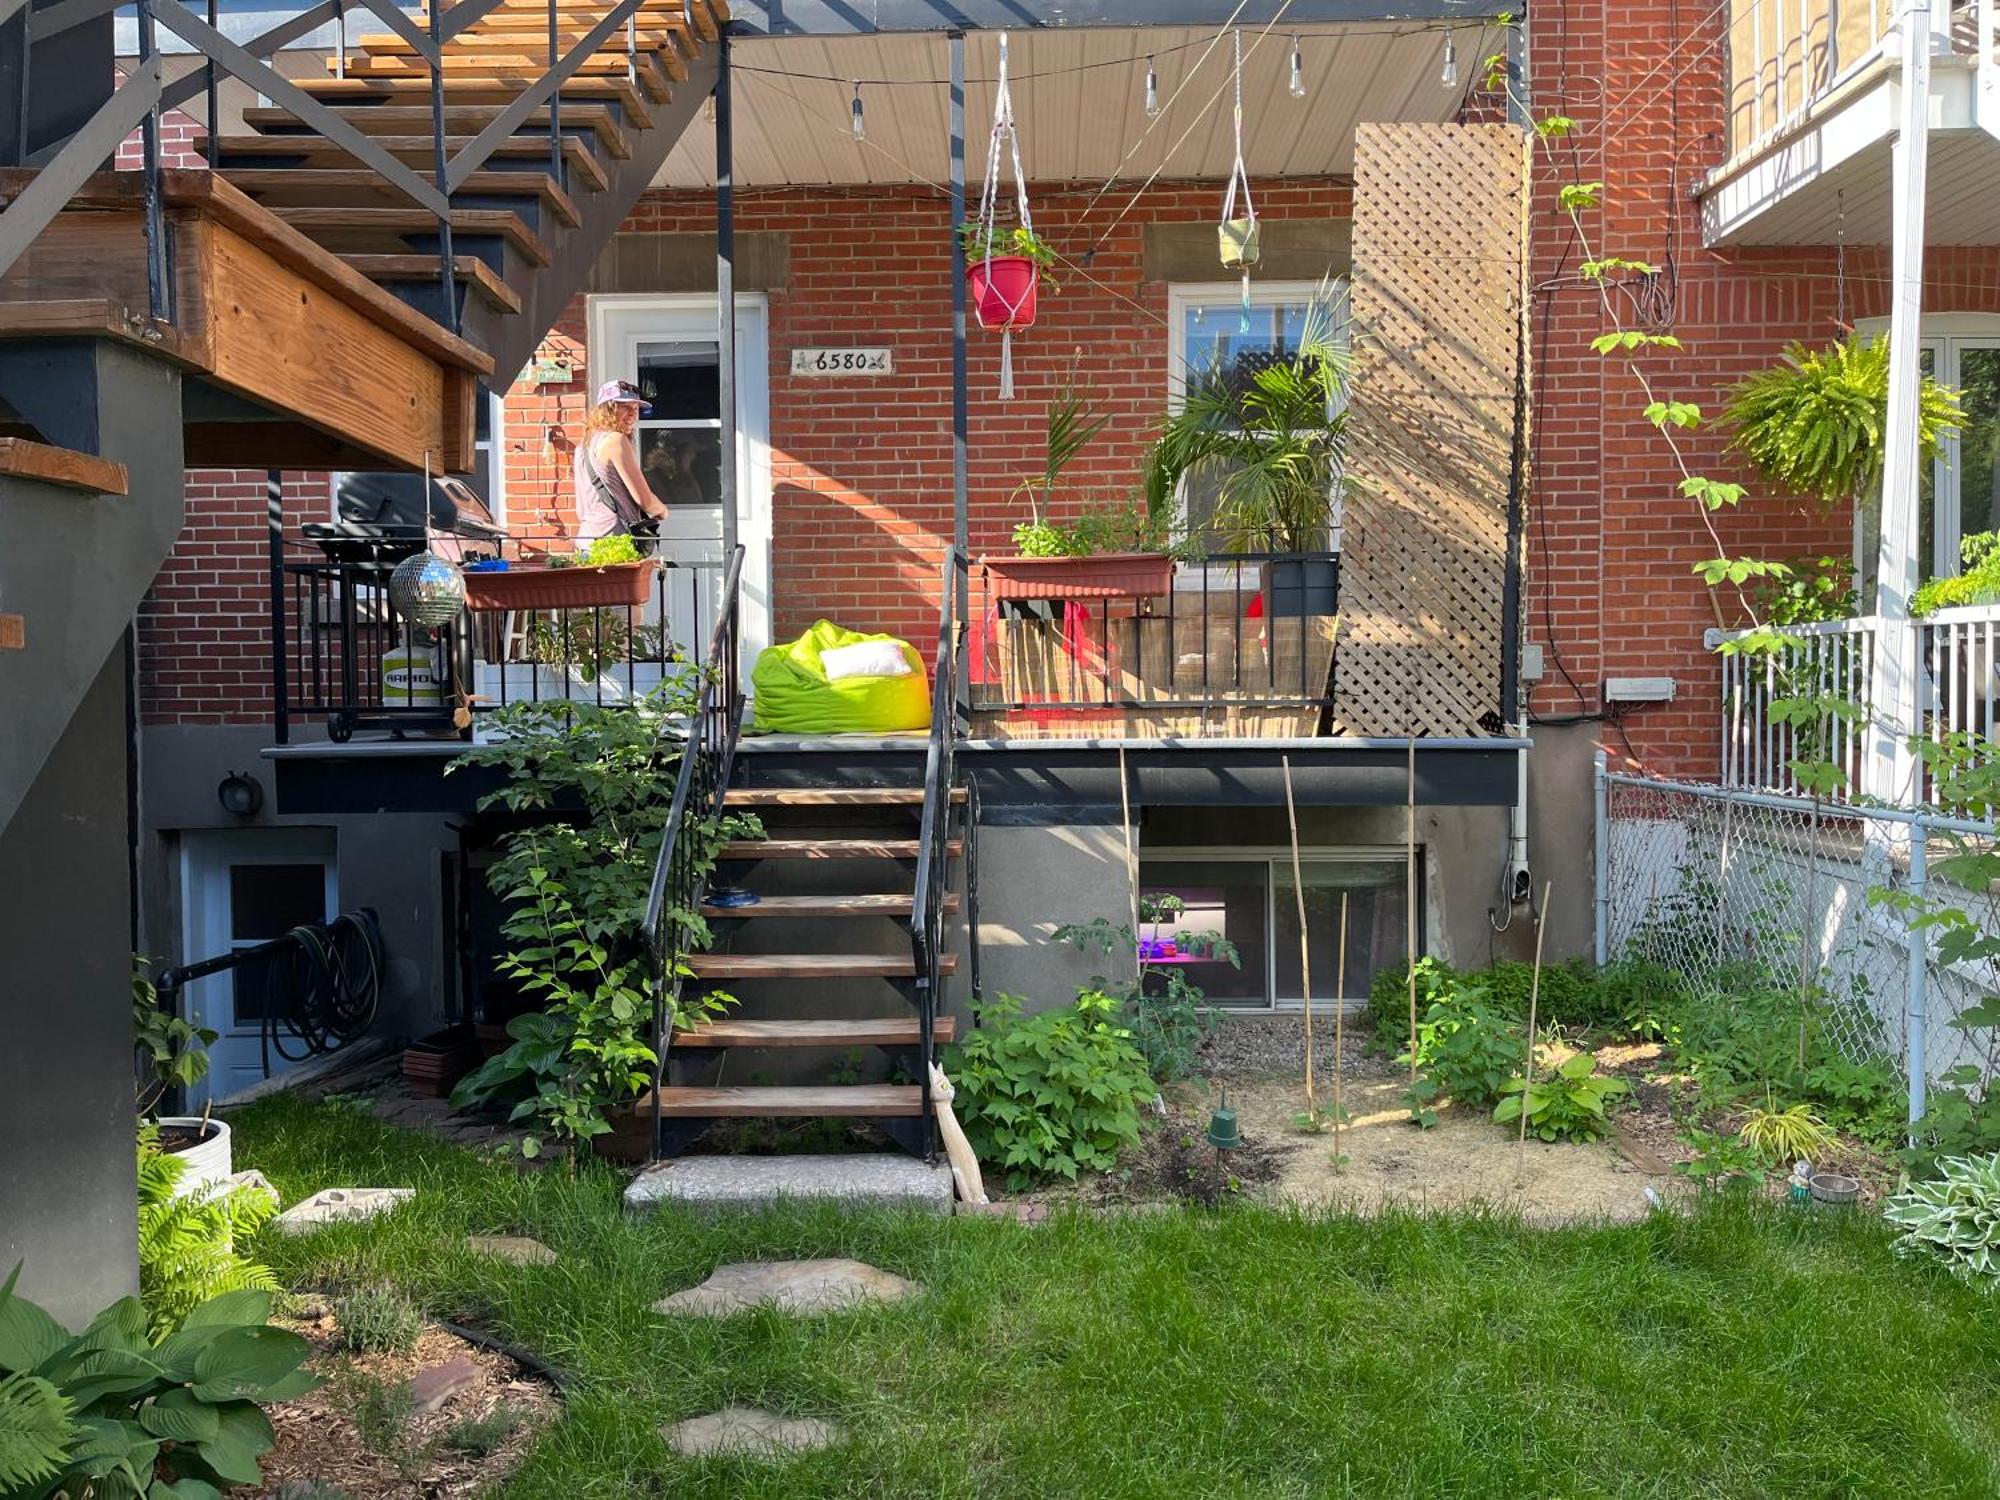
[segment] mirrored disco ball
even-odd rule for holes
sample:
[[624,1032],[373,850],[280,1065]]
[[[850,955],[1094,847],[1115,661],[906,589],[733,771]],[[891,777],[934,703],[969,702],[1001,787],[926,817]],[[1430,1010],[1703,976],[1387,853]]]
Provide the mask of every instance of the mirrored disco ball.
[[435,629],[450,623],[457,616],[465,602],[465,580],[457,565],[426,551],[407,558],[394,569],[389,582],[389,593],[392,606],[405,620],[420,628]]

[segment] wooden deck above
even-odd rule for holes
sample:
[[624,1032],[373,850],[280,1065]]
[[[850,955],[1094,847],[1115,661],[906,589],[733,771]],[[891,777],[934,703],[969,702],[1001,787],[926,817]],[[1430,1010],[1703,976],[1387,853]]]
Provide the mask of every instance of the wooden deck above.
[[[194,377],[185,414],[189,466],[464,470],[471,467],[476,380],[493,369],[485,353],[431,321],[213,173],[197,170],[162,173],[162,191],[170,235],[167,321],[149,319],[142,186],[138,173],[105,173],[93,178],[0,281],[0,340],[110,336],[154,350]],[[0,170],[0,196],[10,201],[34,174]]]

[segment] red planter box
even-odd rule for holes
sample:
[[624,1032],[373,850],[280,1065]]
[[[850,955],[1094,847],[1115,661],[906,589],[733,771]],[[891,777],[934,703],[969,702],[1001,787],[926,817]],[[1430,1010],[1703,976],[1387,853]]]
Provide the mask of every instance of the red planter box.
[[1016,256],[994,256],[990,262],[980,260],[969,263],[966,273],[972,303],[980,326],[988,329],[1025,328],[1035,323],[1037,307],[1038,268],[1032,259]]
[[565,609],[645,605],[650,595],[658,564],[653,558],[633,562],[560,568],[515,566],[503,571],[466,570],[465,575],[467,608],[476,612]]
[[983,559],[993,599],[1078,600],[1096,598],[1147,598],[1160,596],[1171,590],[1174,567],[1173,558],[1161,553],[1108,553],[1082,557],[1037,557],[1011,556]]

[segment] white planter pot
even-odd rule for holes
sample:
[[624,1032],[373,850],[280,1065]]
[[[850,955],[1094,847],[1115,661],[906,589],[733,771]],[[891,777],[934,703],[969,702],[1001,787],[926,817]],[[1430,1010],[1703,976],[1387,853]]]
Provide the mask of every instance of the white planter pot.
[[[479,662],[476,666],[475,692],[482,710],[525,701],[565,701],[621,707],[659,687],[669,669],[659,662],[618,663],[595,678],[587,678],[577,666]],[[488,716],[475,712],[474,743],[489,743],[500,737],[482,722]]]
[[[231,1128],[225,1123],[211,1118],[207,1123],[208,1134],[194,1146],[171,1154],[187,1168],[177,1185],[176,1196],[185,1195],[227,1178],[233,1173]],[[192,1131],[200,1130],[203,1122],[197,1117],[162,1117],[159,1123],[164,1127],[179,1127]]]

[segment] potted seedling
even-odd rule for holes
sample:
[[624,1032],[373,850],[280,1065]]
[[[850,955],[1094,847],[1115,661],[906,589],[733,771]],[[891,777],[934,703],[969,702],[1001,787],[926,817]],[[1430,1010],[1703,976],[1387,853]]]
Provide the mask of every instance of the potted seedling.
[[575,554],[541,554],[520,561],[494,564],[473,563],[464,570],[467,607],[476,612],[492,612],[645,606],[659,565],[656,559],[642,556],[630,535],[614,535],[597,539]]
[[959,227],[970,297],[980,327],[991,330],[1019,329],[1032,326],[1036,319],[1038,290],[1055,261],[1054,251],[1030,227],[988,225],[970,220]]
[[1104,428],[1109,418],[1088,410],[1072,379],[1065,382],[1048,409],[1042,473],[1024,478],[1014,495],[1027,503],[1030,518],[1014,528],[1015,555],[982,558],[995,599],[1066,600],[1155,597],[1170,590],[1174,564],[1163,513],[1128,499],[1091,505],[1070,522],[1054,521],[1051,507],[1061,475],[1076,453]]
[[1267,611],[1277,618],[1335,614],[1338,563],[1329,553],[1337,499],[1343,480],[1345,425],[1342,398],[1346,351],[1336,337],[1332,301],[1323,291],[1309,306],[1298,346],[1287,356],[1265,362],[1238,361],[1191,373],[1181,405],[1164,419],[1147,462],[1146,491],[1149,510],[1169,511],[1183,482],[1196,472],[1219,476],[1219,496],[1212,526],[1231,550],[1271,552],[1263,577]]
[[132,981],[132,1019],[134,1036],[137,1115],[158,1125],[160,1151],[178,1158],[187,1167],[176,1186],[176,1196],[191,1193],[230,1176],[233,1170],[231,1133],[227,1124],[207,1116],[159,1116],[156,1110],[171,1090],[188,1090],[207,1076],[211,1064],[208,1050],[218,1033],[194,1025],[163,1004],[143,960],[135,960]]

